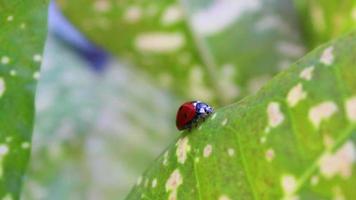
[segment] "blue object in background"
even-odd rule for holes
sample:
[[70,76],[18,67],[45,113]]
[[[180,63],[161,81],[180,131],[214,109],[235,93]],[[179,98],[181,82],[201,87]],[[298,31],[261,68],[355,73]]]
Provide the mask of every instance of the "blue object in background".
[[96,72],[100,72],[104,70],[109,59],[110,55],[105,51],[101,48],[91,42],[70,23],[63,15],[56,5],[55,1],[51,1],[49,8],[49,29],[54,35],[65,43],[69,46],[81,56],[84,60],[88,61],[90,65]]

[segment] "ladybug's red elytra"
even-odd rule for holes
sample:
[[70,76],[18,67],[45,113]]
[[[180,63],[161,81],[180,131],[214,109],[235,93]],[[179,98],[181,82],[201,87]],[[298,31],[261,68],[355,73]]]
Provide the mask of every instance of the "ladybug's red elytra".
[[193,127],[198,125],[200,121],[205,120],[212,112],[213,114],[213,108],[211,107],[207,104],[203,102],[199,101],[190,101],[182,104],[179,108],[177,112],[176,119],[176,125],[178,130],[184,130],[186,129],[191,130]]

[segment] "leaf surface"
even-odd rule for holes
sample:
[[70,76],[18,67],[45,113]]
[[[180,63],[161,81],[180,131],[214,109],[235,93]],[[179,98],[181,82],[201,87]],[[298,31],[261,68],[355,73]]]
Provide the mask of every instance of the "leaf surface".
[[42,57],[42,51],[46,35],[47,1],[43,0],[35,1],[5,0],[1,0],[0,3],[0,198],[5,199],[18,199],[20,193],[22,181],[29,157],[34,115],[34,100],[36,84],[39,74],[39,69]]
[[356,181],[355,166],[356,134],[356,82],[354,78],[356,74],[356,33],[352,33],[328,44],[321,46],[275,77],[254,96],[250,96],[237,103],[219,109],[200,127],[191,132],[183,132],[181,137],[165,151],[137,182],[127,199],[217,199],[221,200],[232,199],[293,199],[298,197],[302,199],[324,199],[337,198],[352,199],[356,194],[354,188]]

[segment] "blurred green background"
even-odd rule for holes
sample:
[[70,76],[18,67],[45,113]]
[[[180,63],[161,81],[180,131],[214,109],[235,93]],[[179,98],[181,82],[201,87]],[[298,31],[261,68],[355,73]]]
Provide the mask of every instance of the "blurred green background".
[[255,92],[269,79],[315,47],[356,28],[356,3],[352,0],[335,1],[275,0],[231,1],[227,0],[161,1],[115,1],[105,0],[87,1],[83,0],[71,1],[59,0],[58,5],[64,11],[59,11],[52,2],[50,8],[49,23],[50,29],[47,39],[44,58],[36,98],[36,121],[33,139],[32,154],[28,172],[25,176],[22,199],[123,199],[139,176],[169,143],[180,135],[175,129],[175,111],[182,101],[197,99],[204,100],[217,108],[227,105]]

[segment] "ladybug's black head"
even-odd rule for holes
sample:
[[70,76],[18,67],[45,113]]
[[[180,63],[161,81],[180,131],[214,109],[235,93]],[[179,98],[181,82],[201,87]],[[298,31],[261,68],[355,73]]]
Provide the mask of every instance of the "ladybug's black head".
[[197,102],[196,105],[196,112],[200,114],[211,114],[213,112],[213,108],[208,105],[208,104],[201,102]]

